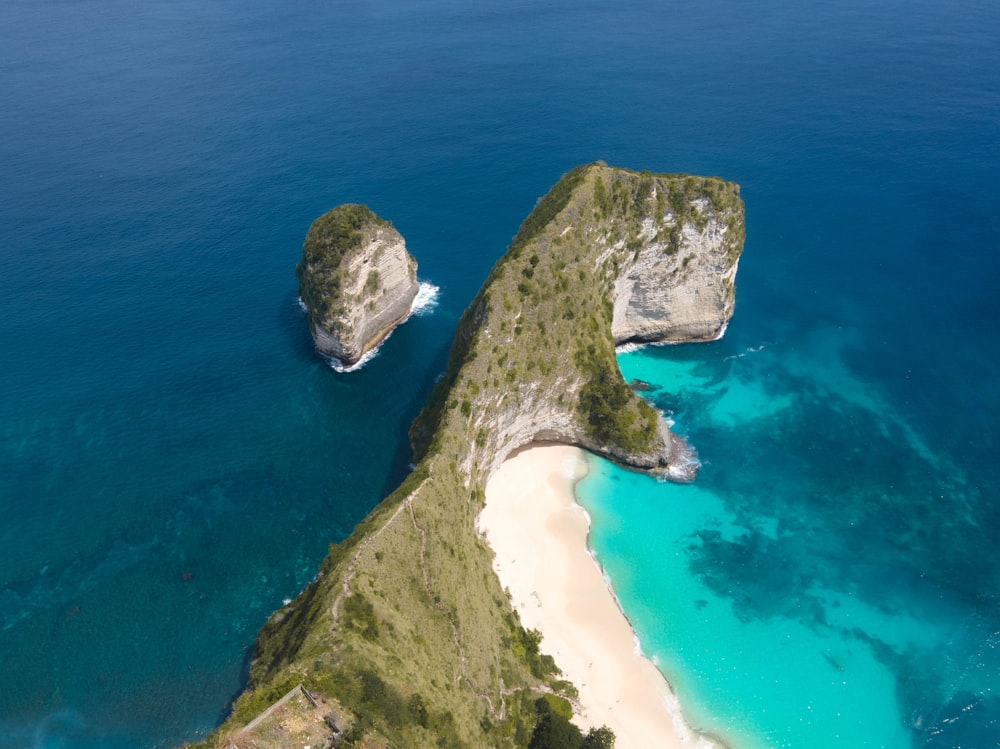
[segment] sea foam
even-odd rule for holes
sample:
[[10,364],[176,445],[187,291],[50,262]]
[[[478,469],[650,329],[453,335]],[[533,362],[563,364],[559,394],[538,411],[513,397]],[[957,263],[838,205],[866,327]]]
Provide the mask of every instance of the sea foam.
[[[681,341],[664,340],[666,341],[654,341],[640,342],[632,341],[616,345],[616,354],[620,354],[631,353],[642,350],[648,346],[655,347],[670,347],[680,345],[685,342]],[[725,325],[722,330],[715,338],[709,340],[717,340],[722,337],[725,330]]]
[[643,349],[647,345],[634,342],[628,342],[623,344],[617,345],[615,350],[617,354],[632,353]]
[[410,315],[424,316],[432,313],[439,303],[440,293],[440,287],[428,281],[420,281],[418,291],[411,307]]
[[[440,296],[440,287],[428,281],[420,281],[417,293],[412,303],[409,313],[398,325],[401,325],[414,316],[422,317],[431,314],[438,305]],[[368,351],[353,365],[346,366],[336,357],[321,355],[331,368],[338,373],[348,373],[358,371],[366,364],[376,357],[381,348],[391,335],[391,331],[378,344]],[[303,310],[308,311],[300,297],[299,303]]]

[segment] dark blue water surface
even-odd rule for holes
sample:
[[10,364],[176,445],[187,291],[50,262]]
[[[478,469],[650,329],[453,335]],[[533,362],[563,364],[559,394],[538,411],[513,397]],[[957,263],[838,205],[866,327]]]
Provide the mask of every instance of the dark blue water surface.
[[[823,537],[822,519],[841,496],[864,494],[867,527],[852,555],[875,549],[878,569],[912,569],[914,548],[932,581],[909,587],[937,591],[945,605],[986,658],[1000,643],[999,503],[1000,317],[1000,8],[986,1],[689,3],[431,2],[236,3],[7,0],[0,18],[0,747],[160,747],[199,737],[216,725],[239,690],[253,636],[270,612],[308,583],[331,541],[339,540],[402,478],[409,456],[404,433],[442,367],[458,316],[537,199],[565,170],[597,158],[632,168],[720,175],[742,183],[749,231],[730,343],[712,344],[716,363],[765,343],[782,364],[745,373],[716,369],[776,397],[798,393],[799,427],[759,420],[725,432],[697,377],[688,402],[669,402],[706,460],[705,484],[739,519],[788,513]],[[442,287],[438,309],[401,327],[364,370],[340,376],[315,357],[296,300],[295,264],[311,219],[347,200],[366,203],[397,226],[420,263],[420,276]],[[1000,746],[996,690],[953,696],[927,662],[897,668],[914,719],[913,746]],[[689,564],[707,586],[724,597],[739,569],[760,599],[732,597],[749,622],[777,587],[762,565],[740,564],[726,545],[706,543]],[[829,490],[800,504],[768,504],[768,485],[784,478],[800,488]],[[824,589],[868,584],[851,564],[810,571]],[[714,715],[710,697],[692,712]]]

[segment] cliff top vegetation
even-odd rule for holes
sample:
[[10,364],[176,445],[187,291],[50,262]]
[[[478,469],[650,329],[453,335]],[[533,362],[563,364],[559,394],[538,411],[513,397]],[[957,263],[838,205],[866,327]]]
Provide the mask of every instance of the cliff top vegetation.
[[302,260],[297,264],[296,272],[300,286],[300,294],[311,314],[322,320],[343,312],[341,294],[345,279],[344,261],[351,252],[360,248],[373,229],[380,228],[393,229],[392,224],[374,213],[367,206],[360,204],[343,204],[322,215],[313,222],[308,231],[304,243]]

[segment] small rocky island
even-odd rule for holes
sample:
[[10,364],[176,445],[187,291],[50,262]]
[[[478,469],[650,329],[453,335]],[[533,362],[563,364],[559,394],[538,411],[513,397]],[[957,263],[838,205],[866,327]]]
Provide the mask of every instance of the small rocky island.
[[[276,612],[258,634],[247,688],[224,725],[204,742],[205,747],[287,747],[289,738],[266,739],[266,725],[278,711],[300,705],[296,721],[310,730],[309,744],[344,747],[528,747],[539,727],[568,720],[577,690],[560,676],[558,663],[539,651],[539,634],[525,630],[492,568],[492,553],[475,529],[489,478],[514,450],[539,440],[577,445],[626,466],[682,481],[693,480],[698,465],[690,448],[623,378],[616,361],[617,343],[707,341],[721,336],[734,308],[736,271],[744,240],[744,209],[737,185],[717,178],[630,171],[596,163],[570,170],[536,205],[458,323],[446,371],[410,431],[414,465],[413,472],[340,543],[333,544],[314,581],[296,599]],[[416,282],[400,238],[365,208],[349,205],[320,218],[309,233],[299,275],[318,347],[346,361],[354,360],[405,315]],[[391,253],[393,271],[382,270]]]
[[415,260],[407,251],[402,237],[395,228],[364,205],[346,204],[337,207],[314,221],[306,235],[302,259],[297,268],[300,296],[307,310],[309,326],[317,351],[347,367],[354,365],[408,317],[418,290]]

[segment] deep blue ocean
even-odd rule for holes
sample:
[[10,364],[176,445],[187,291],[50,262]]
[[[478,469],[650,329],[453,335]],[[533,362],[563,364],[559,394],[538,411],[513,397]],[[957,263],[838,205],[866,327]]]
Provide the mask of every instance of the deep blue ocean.
[[[160,748],[199,738],[220,722],[241,686],[254,634],[271,612],[310,581],[326,551],[404,477],[409,459],[406,430],[443,367],[455,322],[540,196],[571,167],[597,159],[636,169],[718,175],[741,183],[747,207],[747,243],[738,279],[737,312],[723,341],[622,354],[622,371],[660,386],[649,394],[696,446],[705,467],[693,486],[660,485],[599,462],[580,490],[595,520],[592,542],[644,644],[675,686],[692,722],[743,747],[1000,747],[1000,181],[1000,5],[984,0],[680,2],[306,2],[281,4],[147,0],[5,0],[0,23],[0,748]],[[419,277],[440,287],[437,308],[399,328],[371,364],[340,375],[312,354],[293,270],[311,220],[342,202],[363,202],[397,226],[420,263]]]

